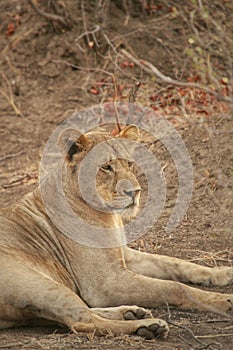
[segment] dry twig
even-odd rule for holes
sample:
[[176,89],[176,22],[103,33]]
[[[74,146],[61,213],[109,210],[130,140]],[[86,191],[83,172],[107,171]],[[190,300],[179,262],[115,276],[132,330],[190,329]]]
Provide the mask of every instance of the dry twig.
[[27,344],[31,342],[33,340],[31,339],[25,341],[24,342],[10,343],[5,344],[1,345],[0,344],[0,349],[7,349],[12,348],[14,347],[18,349]]
[[46,18],[47,19],[54,21],[56,21],[62,23],[64,25],[66,25],[67,24],[64,18],[58,15],[54,14],[48,13],[40,9],[34,4],[33,0],[28,0],[30,4],[37,14],[38,14]]
[[214,334],[204,335],[196,336],[196,338],[201,339],[217,338],[220,337],[233,337],[233,333],[225,333],[220,334]]
[[31,173],[33,174],[27,174],[16,176],[9,181],[8,184],[4,184],[4,185],[0,187],[5,188],[10,188],[21,185],[29,181],[30,181],[31,185],[33,183],[37,183],[37,179],[38,177],[36,173]]
[[24,152],[23,150],[19,152],[14,154],[10,154],[2,157],[0,157],[0,162],[5,160],[10,159],[14,157],[16,157],[24,153],[25,151]]
[[173,79],[167,76],[166,76],[162,73],[151,63],[145,60],[140,60],[135,57],[125,49],[121,49],[121,52],[123,55],[131,60],[142,69],[149,74],[154,73],[158,78],[166,83],[177,86],[186,87],[198,88],[216,97],[217,99],[225,101],[229,103],[233,104],[233,98],[226,96],[221,95],[201,84],[197,83],[181,82]]
[[75,41],[76,44],[82,52],[86,52],[86,50],[82,48],[80,44],[78,43],[81,38],[86,38],[88,47],[91,48],[95,47],[94,46],[98,47],[100,46],[96,37],[96,33],[100,31],[100,26],[96,24],[93,30],[88,30],[86,16],[84,4],[84,0],[82,0],[81,3],[81,7],[83,23],[84,31]]
[[139,88],[141,84],[141,82],[139,81],[137,82],[136,82],[130,92],[129,97],[129,103],[134,103],[136,99],[136,95]]
[[[82,48],[80,44],[78,43],[81,38],[86,37],[88,42],[88,47],[91,48],[95,45],[94,44],[98,47],[100,46],[95,35],[100,29],[101,28],[97,25],[96,25],[93,30],[87,31],[89,30],[87,30],[78,37],[75,41],[76,44],[82,52],[86,52],[86,50]],[[92,36],[93,40],[94,41],[90,40],[90,35]]]
[[16,114],[16,115],[24,117],[21,111],[19,109],[14,102],[13,94],[11,85],[5,74],[3,72],[1,73],[4,80],[5,81],[8,88],[8,94],[1,88],[0,87],[0,92],[7,100],[10,103]]
[[61,60],[51,60],[51,62],[56,63],[60,63],[65,64],[65,65],[73,68],[78,69],[85,71],[94,72],[101,72],[111,77],[112,77],[112,73],[109,72],[103,69],[99,68],[87,67],[76,65],[73,64],[67,61]]
[[202,349],[206,349],[204,348],[208,346],[210,350],[214,348],[210,345],[212,344],[207,344],[204,342],[198,339],[202,337],[200,336],[198,336],[193,333],[188,327],[179,325],[178,323],[174,322],[169,320],[168,323],[172,325],[181,329],[183,329],[187,331],[192,337],[196,342],[205,347],[202,347]]
[[[201,348],[204,349],[208,347],[213,350],[214,350],[211,345],[212,344],[207,344],[199,339],[199,337],[197,336],[187,327],[179,325],[177,322],[173,322],[171,318],[171,314],[169,305],[170,304],[166,303],[166,306],[168,314],[168,318],[167,322],[172,325],[181,329],[183,329],[187,331],[192,337],[196,342],[203,346],[205,346]],[[182,340],[186,342],[186,340],[184,338],[180,336],[182,339]],[[189,343],[188,345],[190,345]]]
[[119,134],[121,130],[119,115],[117,108],[116,102],[117,98],[117,89],[116,80],[114,75],[112,75],[113,84],[114,88],[114,94],[113,101],[114,107],[116,118],[116,123],[118,130]]
[[8,50],[14,48],[15,48],[18,43],[27,37],[34,31],[35,31],[35,27],[32,28],[34,29],[25,30],[24,26],[18,33],[14,34],[10,40],[9,38],[7,45],[1,50],[0,55],[0,65],[2,62],[4,58],[5,60],[5,56]]

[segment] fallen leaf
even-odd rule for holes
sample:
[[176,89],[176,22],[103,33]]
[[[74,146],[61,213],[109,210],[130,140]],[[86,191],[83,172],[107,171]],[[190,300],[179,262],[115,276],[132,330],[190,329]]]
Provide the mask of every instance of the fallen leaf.
[[97,89],[93,87],[93,88],[90,89],[90,93],[96,95],[100,94],[99,93],[99,89],[98,91]]
[[7,34],[6,32],[7,36],[13,35],[11,34],[14,34],[15,30],[15,27],[13,23],[11,22],[10,22],[7,27]]

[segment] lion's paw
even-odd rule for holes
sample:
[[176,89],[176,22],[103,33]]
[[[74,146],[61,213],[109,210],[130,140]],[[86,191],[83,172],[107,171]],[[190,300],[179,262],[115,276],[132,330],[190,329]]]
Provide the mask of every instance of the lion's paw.
[[233,267],[218,267],[213,269],[216,271],[216,276],[214,285],[219,286],[225,286],[231,284],[233,284]]
[[140,308],[136,306],[132,306],[123,314],[124,320],[138,320],[142,319],[153,318],[153,316],[150,310],[144,309],[145,308]]
[[163,339],[167,338],[169,332],[169,328],[167,323],[165,321],[158,319],[154,319],[152,320],[145,320],[145,322],[147,321],[147,324],[140,326],[135,333],[137,335],[145,338],[146,339],[151,340],[149,339],[159,338]]
[[220,306],[224,312],[228,317],[233,318],[233,295],[226,295],[225,297],[226,299],[221,302],[220,300]]

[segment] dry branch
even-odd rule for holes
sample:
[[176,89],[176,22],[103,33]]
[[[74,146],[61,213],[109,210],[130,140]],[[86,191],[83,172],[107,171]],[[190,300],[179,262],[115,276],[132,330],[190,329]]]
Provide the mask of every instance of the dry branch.
[[117,98],[117,89],[116,80],[114,75],[112,75],[113,84],[114,88],[114,94],[113,101],[115,113],[116,119],[116,123],[118,130],[119,134],[121,130],[120,121],[119,114],[117,108],[116,102]]
[[21,342],[11,343],[0,345],[0,349],[6,349],[13,348],[13,347],[18,349],[27,344],[31,342],[33,340],[31,339]]
[[30,4],[37,14],[38,14],[50,20],[59,22],[63,24],[64,25],[66,25],[67,24],[64,18],[58,15],[54,14],[48,13],[40,9],[34,4],[33,0],[28,0]]
[[[204,349],[208,347],[209,349],[213,349],[211,345],[212,344],[207,344],[198,338],[201,338],[201,336],[198,336],[193,333],[192,330],[185,326],[181,325],[180,325],[177,323],[170,320],[167,322],[175,327],[177,327],[184,330],[188,332],[194,340],[202,346],[203,346],[202,349]],[[182,339],[184,340],[183,337]],[[199,348],[200,350],[200,347]]]
[[[81,46],[79,43],[79,40],[84,37],[86,37],[88,43],[88,47],[91,48],[95,45],[97,47],[99,47],[100,46],[95,35],[100,29],[101,28],[97,25],[96,25],[93,30],[87,31],[89,30],[87,30],[78,37],[75,41],[76,44],[82,52],[86,52]],[[92,36],[93,40],[92,42],[90,39],[90,35]]]
[[16,35],[15,33],[10,40],[9,38],[7,45],[0,51],[0,65],[2,62],[4,58],[5,60],[5,56],[8,50],[12,48],[15,48],[17,44],[31,34],[35,29],[35,26],[33,29],[25,30],[24,28],[20,30],[19,31]]
[[24,152],[23,150],[19,152],[14,154],[10,154],[2,157],[0,157],[0,162],[5,160],[10,159],[14,157],[16,157],[24,153],[25,151]]
[[5,82],[8,88],[8,94],[1,88],[0,87],[0,92],[7,100],[10,103],[16,114],[16,115],[24,117],[23,116],[23,115],[19,108],[18,108],[14,102],[13,94],[12,90],[11,85],[5,74],[2,71],[1,75],[2,74],[3,79]]
[[136,99],[136,95],[138,90],[141,85],[141,82],[139,81],[137,81],[134,85],[130,92],[129,97],[129,103],[134,103]]
[[151,63],[145,60],[139,59],[135,57],[125,49],[121,49],[121,53],[126,57],[131,60],[142,69],[146,72],[150,74],[153,73],[161,80],[166,83],[177,86],[197,88],[202,90],[216,97],[217,99],[233,104],[233,98],[226,96],[221,95],[201,84],[195,83],[183,82],[175,80],[167,76],[166,76],[162,73]]
[[233,333],[224,333],[226,334],[222,333],[224,334],[214,334],[204,335],[196,336],[196,338],[201,339],[207,339],[221,337],[233,337]]
[[19,186],[27,182],[30,182],[30,184],[37,183],[37,179],[38,179],[37,173],[33,173],[29,174],[27,172],[27,174],[16,176],[11,179],[8,183],[1,186],[1,188],[10,188],[14,187]]

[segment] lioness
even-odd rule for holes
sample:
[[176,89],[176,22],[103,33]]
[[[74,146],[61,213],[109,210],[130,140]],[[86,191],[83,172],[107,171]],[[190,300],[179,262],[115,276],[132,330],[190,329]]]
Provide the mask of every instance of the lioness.
[[[67,326],[74,332],[89,332],[95,330],[99,333],[105,333],[109,331],[113,334],[136,334],[149,339],[158,337],[165,338],[168,333],[168,326],[165,321],[153,318],[147,309],[168,304],[185,310],[190,309],[211,311],[223,315],[232,315],[233,294],[222,294],[200,290],[184,284],[185,282],[207,286],[224,286],[233,282],[233,267],[211,268],[200,266],[175,258],[144,253],[131,249],[125,245],[121,245],[122,238],[119,232],[123,231],[122,216],[136,216],[141,189],[126,157],[119,159],[110,156],[114,151],[110,141],[114,138],[131,140],[135,142],[139,139],[139,129],[133,125],[128,125],[118,135],[113,136],[107,131],[93,130],[75,140],[68,150],[62,172],[65,196],[72,210],[80,217],[96,227],[109,228],[115,227],[109,237],[114,243],[112,248],[93,247],[81,244],[67,236],[56,227],[44,207],[40,187],[28,194],[16,204],[1,210],[0,215],[0,325],[1,329],[26,325],[47,324],[48,321]],[[83,200],[77,181],[80,164],[89,151],[102,142],[109,142],[108,162],[101,165],[97,173],[96,186],[98,192],[105,202],[111,203],[111,211],[98,211]],[[49,191],[55,187],[52,174],[43,181]],[[116,191],[117,185],[123,179],[128,187]],[[60,200],[54,197],[54,202]]]

